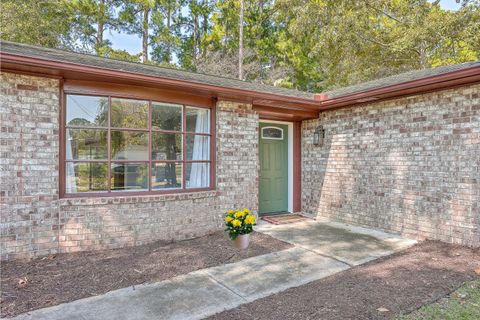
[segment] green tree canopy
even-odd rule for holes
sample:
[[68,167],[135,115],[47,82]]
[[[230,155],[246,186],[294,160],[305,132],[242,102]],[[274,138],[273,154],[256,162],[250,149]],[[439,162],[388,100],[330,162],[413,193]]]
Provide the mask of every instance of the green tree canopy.
[[72,25],[74,21],[74,16],[67,6],[64,0],[40,0],[36,1],[24,0],[0,0],[0,26],[1,38],[5,40],[56,48],[75,48],[75,40],[72,33]]
[[[458,63],[480,59],[480,0],[462,0],[460,9],[456,11],[442,9],[438,1],[410,0],[244,0],[243,45],[243,79],[316,92],[360,82],[405,71]],[[232,77],[238,77],[240,0],[42,0],[38,1],[18,0],[1,0],[2,39],[39,45],[85,51],[112,58],[155,64]],[[111,31],[138,35],[139,52],[131,54],[123,50],[114,50],[108,38]]]

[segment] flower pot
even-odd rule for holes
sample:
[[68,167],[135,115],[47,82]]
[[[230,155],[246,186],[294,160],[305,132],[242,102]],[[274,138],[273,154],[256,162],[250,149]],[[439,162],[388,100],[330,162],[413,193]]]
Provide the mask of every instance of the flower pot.
[[235,247],[238,249],[246,249],[249,245],[249,241],[250,235],[248,234],[243,234],[245,235],[240,235],[234,240],[235,242]]

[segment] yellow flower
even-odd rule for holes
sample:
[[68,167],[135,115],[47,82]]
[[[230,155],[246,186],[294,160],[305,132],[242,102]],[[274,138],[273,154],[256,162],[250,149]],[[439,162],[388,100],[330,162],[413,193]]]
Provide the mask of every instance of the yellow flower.
[[232,211],[231,209],[227,211],[227,214],[232,214],[233,213],[233,209]]
[[250,212],[251,211],[247,208],[244,208],[243,211],[244,213],[249,214]]
[[242,218],[244,216],[244,212],[240,211],[236,211],[234,215],[234,217],[238,219],[238,218]]
[[227,216],[225,219],[225,222],[229,223],[230,222],[233,220],[234,220],[231,216]]
[[232,225],[235,227],[239,227],[243,224],[242,223],[240,220],[236,219],[234,221],[233,219]]
[[256,220],[255,216],[251,215],[249,215],[245,218],[244,222],[247,224],[253,225],[254,224]]

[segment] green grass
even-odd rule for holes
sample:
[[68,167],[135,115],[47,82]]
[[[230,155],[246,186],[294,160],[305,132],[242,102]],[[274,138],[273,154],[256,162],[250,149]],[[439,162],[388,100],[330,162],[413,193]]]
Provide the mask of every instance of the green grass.
[[439,319],[444,320],[472,320],[480,319],[480,280],[475,280],[464,284],[463,286],[448,296],[439,300],[438,302],[423,306],[418,310],[410,314],[401,316],[396,318],[398,320],[435,320]]

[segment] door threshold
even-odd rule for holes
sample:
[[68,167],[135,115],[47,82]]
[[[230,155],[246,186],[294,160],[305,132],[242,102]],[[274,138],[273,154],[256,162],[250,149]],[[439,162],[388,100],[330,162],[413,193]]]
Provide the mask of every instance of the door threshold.
[[266,216],[262,216],[261,219],[262,220],[271,224],[279,225],[282,224],[287,224],[306,221],[312,221],[313,219],[305,216],[299,213],[294,213],[282,212],[284,213],[280,213]]
[[291,212],[285,211],[280,211],[276,212],[272,212],[259,214],[261,218],[266,217],[272,216],[283,215],[292,214]]

